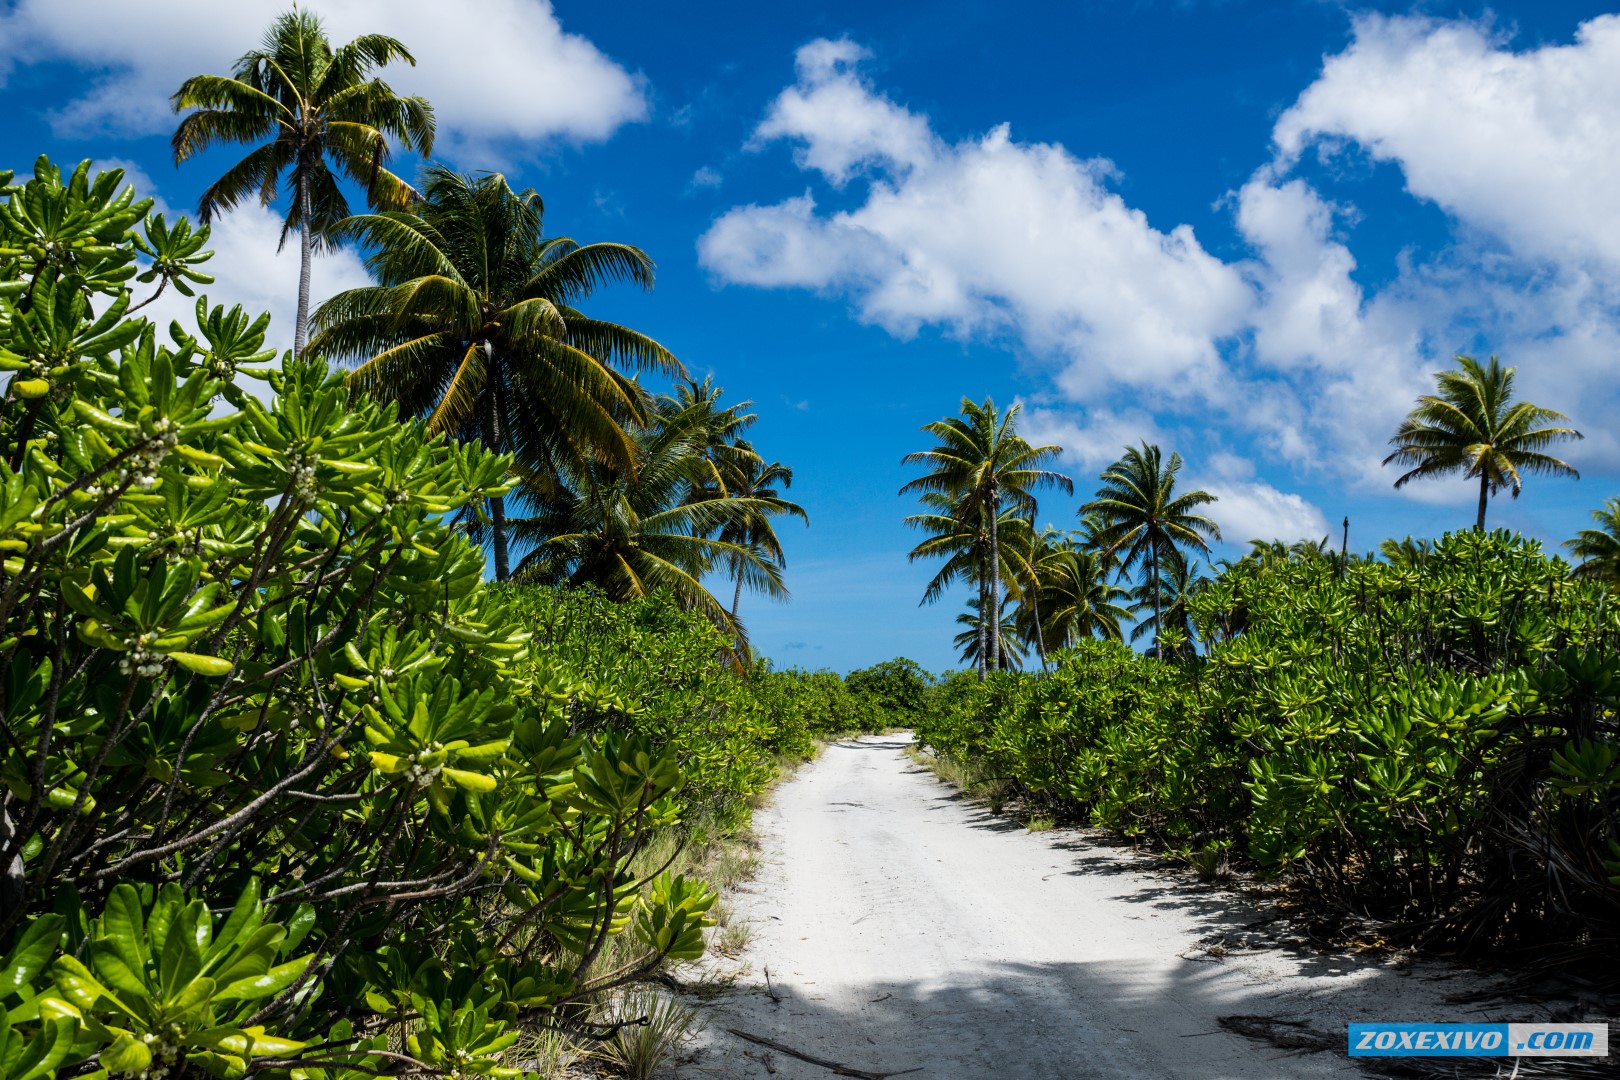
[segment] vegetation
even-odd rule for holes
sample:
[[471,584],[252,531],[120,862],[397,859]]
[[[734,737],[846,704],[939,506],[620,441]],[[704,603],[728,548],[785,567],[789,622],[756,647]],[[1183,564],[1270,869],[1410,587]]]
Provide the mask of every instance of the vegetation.
[[203,224],[252,197],[268,208],[278,201],[284,177],[291,182],[292,195],[286,210],[282,244],[290,231],[300,233],[301,263],[294,340],[294,355],[302,353],[307,335],[312,251],[337,240],[337,226],[351,214],[339,175],[361,184],[373,206],[402,207],[414,196],[412,187],[385,167],[391,155],[389,138],[424,156],[432,152],[435,132],[433,108],[420,97],[397,95],[386,83],[368,76],[371,70],[395,61],[415,64],[406,46],[391,37],[368,33],[334,50],[315,14],[295,9],[275,19],[260,46],[241,57],[231,76],[198,75],[186,80],[171,100],[176,111],[191,109],[173,135],[172,150],[178,164],[220,142],[261,143],[204,191],[197,208]]
[[[348,377],[353,385],[381,400],[396,402],[404,415],[426,418],[429,431],[477,441],[491,450],[512,453],[526,489],[541,499],[555,498],[563,472],[580,473],[598,462],[624,469],[637,455],[628,425],[645,421],[643,393],[614,366],[674,373],[681,369],[672,354],[646,336],[613,323],[589,319],[574,307],[604,282],[623,280],[651,288],[654,264],[641,250],[618,244],[580,245],[565,237],[543,238],[543,207],[534,191],[514,192],[499,173],[476,179],[435,165],[427,170],[422,203],[407,210],[357,216],[340,223],[337,233],[369,246],[368,266],[379,284],[340,293],[316,311],[315,351],[361,362]],[[494,496],[489,506],[496,579],[506,581],[510,568],[504,496]]]
[[1609,499],[1601,509],[1592,512],[1592,516],[1598,527],[1581,531],[1574,539],[1565,542],[1565,547],[1583,560],[1574,570],[1575,576],[1601,581],[1612,588],[1620,587],[1620,497]]
[[[404,418],[313,358],[275,358],[264,346],[268,320],[198,298],[195,320],[167,335],[131,311],[130,281],[202,280],[200,250],[167,267],[138,262],[181,230],[148,217],[153,204],[85,162],[67,176],[42,157],[24,185],[0,174],[0,368],[11,373],[0,415],[0,730],[9,746],[0,768],[0,1049],[8,1076],[101,1075],[512,1075],[519,1035],[545,1026],[609,1035],[591,1019],[593,1003],[703,949],[714,892],[644,857],[672,831],[741,820],[781,754],[808,754],[813,736],[886,725],[884,699],[827,676],[765,672],[745,680],[718,661],[729,638],[668,600],[613,606],[597,594],[486,586],[484,555],[453,522],[506,490],[512,460]],[[271,396],[261,401],[237,383],[246,374],[266,380]]]
[[1190,571],[1183,548],[1209,553],[1206,537],[1219,539],[1221,533],[1213,521],[1193,511],[1216,500],[1201,489],[1178,495],[1174,485],[1184,461],[1174,452],[1165,462],[1158,447],[1144,442],[1140,448],[1127,448],[1124,456],[1102,474],[1097,496],[1082,508],[1082,513],[1094,516],[1098,525],[1094,540],[1117,561],[1120,577],[1130,572],[1138,563],[1145,564],[1146,575],[1134,598],[1139,609],[1151,609],[1156,653],[1163,658],[1168,627],[1164,612],[1167,576],[1172,603],[1178,586],[1185,588]]
[[781,513],[801,510],[772,493],[747,495],[726,482],[740,471],[762,469],[761,460],[748,443],[723,441],[732,421],[730,410],[716,410],[714,399],[676,394],[649,403],[646,423],[627,425],[635,452],[627,463],[597,458],[577,472],[564,472],[560,491],[549,500],[534,499],[536,515],[512,521],[513,540],[527,551],[516,570],[518,580],[595,587],[614,600],[627,600],[666,590],[681,606],[699,612],[723,632],[745,660],[748,639],[741,623],[706,589],[704,577],[721,572],[772,596],[786,597],[780,546],[773,531],[757,540],[759,524]]
[[1559,441],[1582,438],[1577,430],[1552,424],[1567,419],[1562,413],[1513,399],[1515,368],[1504,368],[1494,355],[1484,366],[1470,356],[1457,356],[1458,370],[1436,373],[1437,395],[1424,395],[1390,441],[1397,448],[1383,461],[1412,467],[1394,482],[1397,489],[1415,479],[1460,473],[1479,482],[1476,530],[1484,531],[1488,497],[1506,488],[1517,499],[1525,473],[1580,476],[1572,466],[1544,451]]
[[1566,564],[1544,555],[1538,544],[1502,532],[1450,534],[1430,547],[1420,567],[1356,558],[1346,567],[1320,551],[1231,564],[1203,588],[1183,594],[1198,651],[1172,651],[1161,661],[1112,642],[1087,642],[1060,654],[1058,671],[1046,678],[1005,674],[983,684],[961,677],[942,686],[918,731],[936,753],[985,775],[1009,778],[1039,812],[1089,820],[1213,863],[1229,850],[1289,879],[1329,907],[1389,919],[1401,933],[1439,947],[1550,946],[1561,960],[1614,949],[1620,877],[1620,615],[1597,583],[1570,580]]
[[940,441],[934,448],[906,455],[903,463],[925,465],[930,471],[901,487],[901,494],[921,494],[929,512],[906,519],[909,524],[934,534],[911,552],[912,559],[945,555],[946,565],[929,588],[925,603],[952,580],[971,576],[979,590],[970,618],[975,638],[974,655],[980,676],[1008,662],[1002,643],[1003,580],[1019,581],[1019,573],[1008,574],[1001,547],[1004,515],[1026,525],[1037,509],[1033,491],[1048,486],[1072,492],[1072,480],[1043,466],[1056,458],[1058,446],[1034,447],[1016,433],[1019,405],[1000,413],[990,399],[979,405],[964,397],[961,415],[929,423],[921,429]]

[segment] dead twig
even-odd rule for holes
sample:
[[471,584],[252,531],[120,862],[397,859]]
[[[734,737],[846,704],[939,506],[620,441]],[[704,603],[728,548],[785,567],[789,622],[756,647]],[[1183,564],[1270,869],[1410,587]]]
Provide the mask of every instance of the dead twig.
[[888,1078],[922,1071],[921,1067],[889,1072],[884,1072],[864,1070],[810,1055],[769,1039],[748,1033],[736,1028],[725,1028],[727,1032],[737,1037],[804,1061],[827,1069],[836,1075],[856,1078],[860,1080],[884,1080]]
[[781,1002],[781,998],[775,990],[772,984],[768,968],[763,969],[766,982],[768,994],[774,1004],[780,1006]]

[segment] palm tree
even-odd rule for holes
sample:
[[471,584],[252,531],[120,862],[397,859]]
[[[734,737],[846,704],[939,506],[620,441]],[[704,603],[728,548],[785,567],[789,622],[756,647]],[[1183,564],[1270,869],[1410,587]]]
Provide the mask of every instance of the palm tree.
[[1423,396],[1389,442],[1397,448],[1382,463],[1414,466],[1395,481],[1397,490],[1414,479],[1461,473],[1480,482],[1476,529],[1483,532],[1489,496],[1506,487],[1516,499],[1522,486],[1521,472],[1580,477],[1578,472],[1565,462],[1542,451],[1560,440],[1583,438],[1574,428],[1548,425],[1568,418],[1556,411],[1513,399],[1515,368],[1503,368],[1495,355],[1483,366],[1470,356],[1456,356],[1460,370],[1436,373],[1437,394]]
[[[621,325],[589,319],[572,306],[606,282],[625,281],[652,288],[654,264],[640,249],[610,242],[582,246],[565,237],[543,239],[543,206],[534,191],[514,192],[500,173],[471,178],[438,165],[426,169],[422,202],[413,211],[359,215],[340,224],[338,234],[360,240],[372,251],[367,263],[379,284],[343,292],[318,307],[311,348],[362,362],[349,375],[350,384],[382,399],[397,401],[406,415],[426,417],[429,430],[480,441],[491,450],[514,453],[528,493],[545,498],[560,494],[564,471],[584,476],[595,459],[604,458],[620,470],[630,467],[636,445],[624,426],[645,420],[646,393],[614,366],[679,374],[682,367],[661,344]],[[496,580],[509,577],[509,557],[504,498],[490,503]]]
[[982,521],[989,532],[979,576],[981,604],[986,605],[987,617],[981,622],[988,635],[987,647],[980,650],[980,676],[984,675],[985,658],[1000,656],[1001,602],[1002,587],[999,527],[1004,506],[1032,518],[1036,509],[1035,488],[1053,486],[1072,494],[1072,481],[1062,474],[1042,468],[1062,451],[1056,446],[1033,447],[1016,432],[1016,423],[1022,407],[1015,405],[1000,414],[989,397],[981,405],[963,397],[961,415],[932,422],[921,429],[940,440],[935,448],[906,455],[902,463],[927,465],[931,471],[901,487],[900,493],[943,494],[952,499],[951,514],[963,522]]
[[1078,546],[1071,538],[1054,543],[1032,561],[1038,588],[1031,591],[1031,604],[1020,603],[1018,624],[1025,639],[1038,632],[1041,650],[1064,649],[1090,637],[1122,640],[1121,621],[1130,618],[1129,610],[1115,602],[1125,596],[1127,591],[1108,581],[1108,572],[1101,555]]
[[[702,477],[694,482],[687,501],[743,497],[757,501],[759,510],[725,525],[715,533],[721,540],[761,551],[779,567],[785,569],[785,556],[771,519],[783,515],[797,516],[808,525],[810,520],[802,507],[786,499],[773,485],[790,488],[794,470],[779,462],[766,462],[742,434],[757,421],[757,414],[745,411],[754,404],[747,400],[726,407],[721,404],[723,392],[709,375],[701,383],[689,377],[678,384],[665,404],[684,415],[696,439]],[[745,579],[738,566],[731,565],[735,586],[731,615],[736,618]]]
[[[973,581],[982,602],[991,574],[986,570],[991,557],[991,530],[983,510],[975,516],[963,517],[958,499],[944,492],[924,492],[920,498],[925,512],[906,517],[905,524],[929,535],[908,553],[908,561],[937,558],[945,560],[927,586],[919,606],[936,602],[951,585],[959,581]],[[1017,554],[1028,547],[1024,534],[1030,529],[1028,520],[1014,508],[1003,510],[997,523],[996,576],[1011,581],[1024,572],[1017,560]],[[986,637],[977,646],[977,666],[981,674],[994,665],[988,627],[980,626]]]
[[1620,587],[1620,497],[1608,499],[1603,508],[1591,512],[1599,527],[1583,530],[1572,540],[1565,542],[1564,546],[1584,561],[1574,569],[1574,576],[1602,581],[1613,587]]
[[1128,594],[1136,612],[1152,609],[1153,615],[1140,621],[1131,631],[1132,643],[1152,632],[1157,654],[1163,655],[1162,639],[1172,635],[1181,642],[1180,648],[1190,651],[1193,632],[1188,601],[1206,581],[1199,574],[1199,564],[1190,561],[1179,550],[1165,559],[1156,581],[1146,579]]
[[[765,462],[747,442],[739,441],[731,446],[735,453],[726,458],[721,472],[725,485],[725,498],[748,500],[749,510],[727,521],[719,530],[719,539],[743,549],[761,552],[779,568],[785,569],[785,554],[772,523],[773,518],[785,515],[799,517],[808,527],[809,519],[805,510],[781,494],[793,483],[793,469],[779,462]],[[733,558],[728,560],[730,573],[736,579],[731,615],[736,619],[745,580],[744,568]]]
[[1335,558],[1329,547],[1329,537],[1324,537],[1320,540],[1299,540],[1290,544],[1278,539],[1267,541],[1256,538],[1249,541],[1250,550],[1241,561],[1253,562],[1261,566],[1270,566],[1295,560],[1306,561]]
[[981,614],[985,607],[978,596],[967,600],[965,611],[957,615],[955,622],[964,628],[953,638],[953,643],[960,651],[960,659],[965,662],[976,658],[982,660],[981,643],[989,636],[1001,641],[1001,648],[992,664],[993,669],[1005,671],[1021,669],[1027,652],[1019,637],[1011,612],[1004,614],[999,634],[987,634]]
[[312,251],[334,241],[333,228],[351,212],[337,177],[342,175],[364,186],[372,207],[401,208],[415,196],[409,185],[385,167],[390,157],[389,138],[424,156],[431,153],[435,131],[433,109],[422,97],[398,95],[382,80],[367,77],[371,70],[397,60],[414,65],[412,54],[397,39],[371,33],[334,50],[315,14],[296,9],[275,19],[258,49],[243,55],[230,76],[200,75],[187,79],[170,99],[175,110],[195,109],[181,120],[171,140],[176,165],[218,142],[260,143],[204,191],[197,208],[204,225],[252,196],[268,207],[276,202],[285,176],[294,194],[285,216],[281,242],[294,230],[300,234],[301,258],[293,353],[302,354],[308,331]]
[[1386,539],[1380,543],[1380,551],[1388,563],[1398,568],[1411,569],[1421,568],[1427,560],[1432,550],[1432,543],[1426,539],[1414,539],[1409,535],[1400,541]]
[[582,473],[565,473],[562,493],[531,498],[536,514],[510,522],[513,543],[528,550],[515,570],[514,580],[597,588],[613,599],[626,600],[668,589],[683,606],[700,612],[739,644],[739,655],[746,654],[746,635],[740,622],[701,584],[704,576],[724,566],[747,585],[773,596],[786,597],[781,568],[765,545],[715,538],[775,509],[762,498],[737,496],[692,500],[691,491],[708,474],[704,456],[707,434],[702,411],[666,397],[658,402],[647,423],[629,426],[636,450],[628,464],[604,456],[586,460]]
[[[1161,566],[1169,560],[1181,557],[1181,545],[1209,554],[1206,537],[1220,539],[1219,527],[1210,519],[1193,512],[1197,507],[1217,502],[1216,497],[1199,489],[1178,496],[1175,491],[1176,477],[1184,462],[1174,451],[1165,463],[1159,447],[1145,442],[1138,448],[1127,448],[1123,457],[1102,474],[1096,498],[1081,508],[1082,515],[1096,515],[1100,527],[1094,539],[1119,560],[1118,573],[1122,578],[1139,563],[1146,563],[1148,595],[1154,606],[1154,625],[1162,625]],[[1162,647],[1156,646],[1155,652],[1162,660]]]

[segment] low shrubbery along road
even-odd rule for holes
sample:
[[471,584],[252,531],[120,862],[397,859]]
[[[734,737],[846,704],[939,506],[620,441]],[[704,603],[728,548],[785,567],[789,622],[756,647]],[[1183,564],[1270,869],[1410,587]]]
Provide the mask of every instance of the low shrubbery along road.
[[[825,1078],[833,1072],[733,1034],[733,1030],[848,1068],[850,1075],[914,1072],[917,1077],[1197,1077],[1205,1080],[1362,1075],[1342,1050],[1347,1022],[1370,1020],[1460,1021],[1541,1017],[1540,1011],[1501,1002],[1500,1008],[1445,1003],[1445,996],[1479,988],[1480,980],[1435,966],[1412,967],[1276,948],[1244,948],[1267,915],[1227,890],[1155,870],[1144,858],[1094,843],[1071,829],[1032,833],[967,801],[908,757],[909,735],[838,742],[784,785],[756,818],[762,845],[762,872],[733,899],[738,915],[752,920],[753,934],[738,987],[712,1013],[698,1069],[707,1075],[759,1076]],[[1337,1042],[1337,1050],[1294,1055],[1223,1029],[1221,1018],[1258,1015],[1309,1024],[1277,1031],[1322,1033]]]

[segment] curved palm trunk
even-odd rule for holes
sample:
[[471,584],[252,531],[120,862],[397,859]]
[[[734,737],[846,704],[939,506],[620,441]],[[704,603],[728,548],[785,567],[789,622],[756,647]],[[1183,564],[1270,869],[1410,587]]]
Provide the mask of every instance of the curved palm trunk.
[[306,174],[301,168],[298,183],[298,195],[301,220],[300,236],[301,260],[293,351],[294,358],[302,356],[307,338],[312,269],[311,198]]
[[[502,439],[501,421],[502,407],[499,371],[491,343],[485,341],[486,357],[486,392],[484,396],[486,411],[486,429],[490,450],[499,453]],[[492,541],[496,582],[505,582],[510,576],[509,552],[504,497],[491,498]]]
[[1483,532],[1485,527],[1485,522],[1489,491],[1489,476],[1482,471],[1480,479],[1480,488],[1476,526],[1476,531]]
[[1038,601],[1039,587],[1038,577],[1032,584],[1030,594],[1035,627],[1036,645],[1042,668],[1043,674],[1049,672],[1042,620]]

